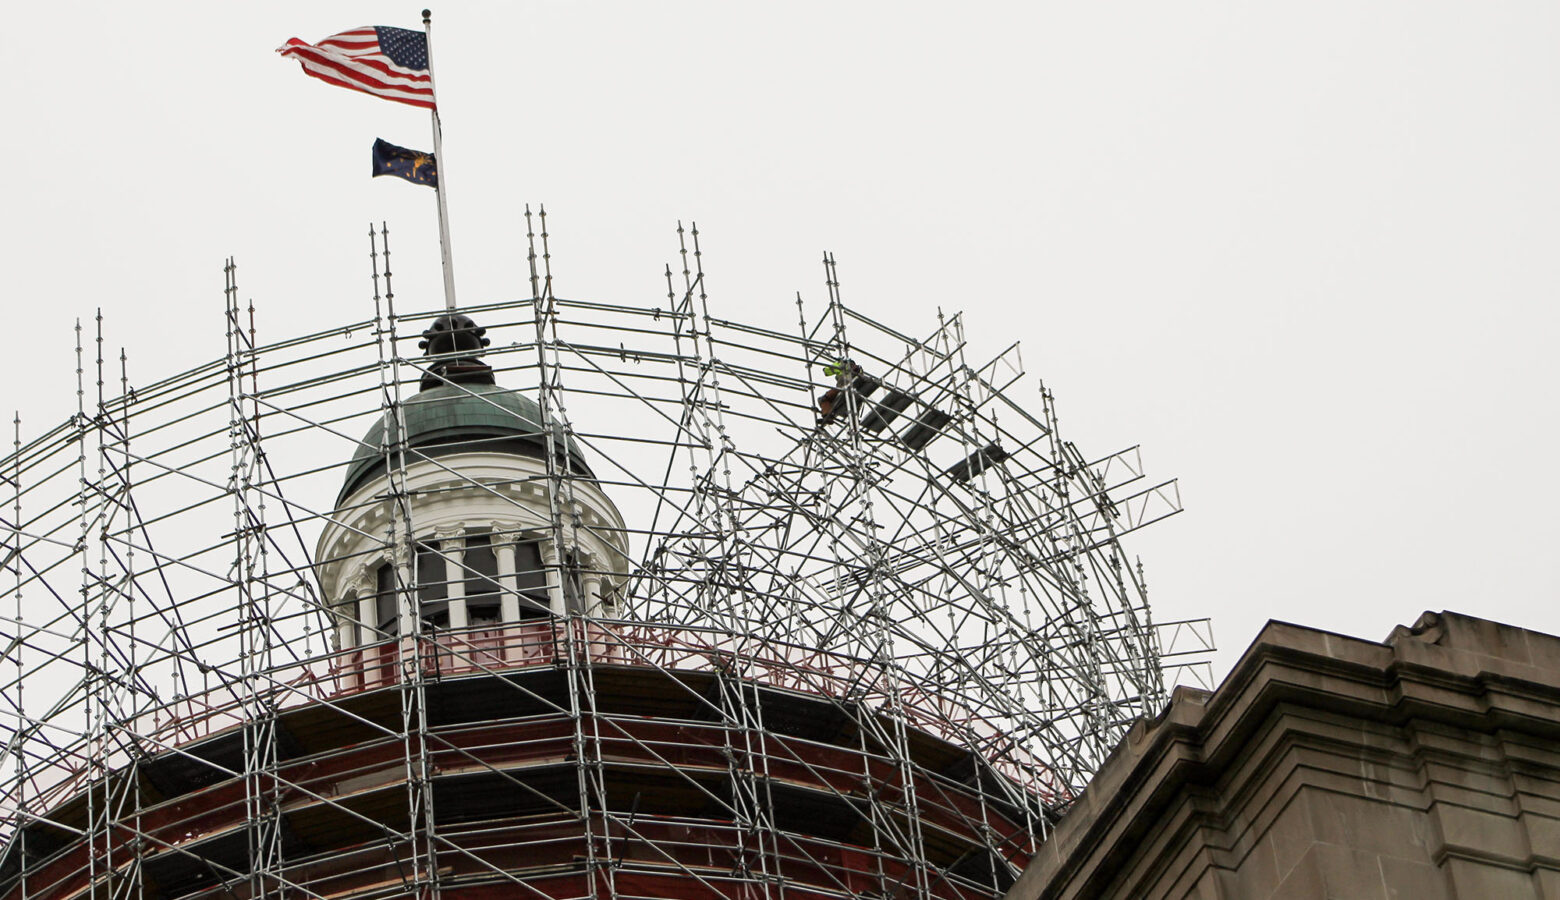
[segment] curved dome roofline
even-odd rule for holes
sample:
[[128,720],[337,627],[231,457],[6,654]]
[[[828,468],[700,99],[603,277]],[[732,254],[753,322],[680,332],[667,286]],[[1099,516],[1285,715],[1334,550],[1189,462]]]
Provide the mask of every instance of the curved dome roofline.
[[[419,450],[406,463],[454,453],[482,451],[507,453],[539,460],[546,459],[546,441],[539,404],[519,392],[494,384],[442,384],[422,390],[403,402],[401,407],[405,426],[407,447]],[[346,472],[335,506],[340,506],[362,486],[384,473],[388,454],[384,439],[388,412],[375,421],[361,439]],[[579,475],[594,477],[573,438],[565,440],[566,451],[558,454],[560,462]],[[563,437],[555,427],[555,441]]]

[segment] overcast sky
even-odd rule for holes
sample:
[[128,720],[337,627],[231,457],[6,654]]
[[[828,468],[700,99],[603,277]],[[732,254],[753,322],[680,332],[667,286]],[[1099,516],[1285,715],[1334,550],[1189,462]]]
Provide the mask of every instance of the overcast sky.
[[[1057,394],[1064,432],[1094,457],[1140,442],[1152,477],[1179,477],[1186,513],[1135,536],[1160,619],[1212,616],[1225,670],[1270,617],[1376,639],[1425,610],[1455,609],[1557,633],[1557,298],[1560,281],[1560,5],[1537,2],[1073,3],[610,3],[533,1],[436,7],[434,47],[460,295],[473,303],[525,294],[522,204],[547,203],[560,295],[628,302],[661,295],[677,218],[700,223],[712,302],[760,318],[801,292],[822,300],[821,250],[837,254],[845,301],[910,333],[928,332],[938,309],[966,311],[976,350],[991,356],[1019,337],[1030,374],[1017,399],[1038,408],[1038,377]],[[262,4],[11,4],[0,42],[9,78],[0,276],[13,338],[0,363],[4,408],[18,408],[31,435],[75,410],[71,322],[103,307],[110,346],[127,345],[135,382],[222,355],[222,259],[237,256],[241,294],[257,301],[262,341],[368,315],[367,222],[389,220],[402,303],[440,303],[432,192],[367,173],[373,138],[428,149],[427,113],[315,82],[272,50],[293,35],[311,41],[363,23],[419,27],[419,4],[266,2]]]

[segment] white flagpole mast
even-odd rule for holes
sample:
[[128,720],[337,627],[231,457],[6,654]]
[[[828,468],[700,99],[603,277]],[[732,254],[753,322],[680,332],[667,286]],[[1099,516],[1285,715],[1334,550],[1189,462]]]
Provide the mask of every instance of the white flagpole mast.
[[446,204],[447,172],[442,148],[441,131],[434,77],[431,31],[431,10],[425,8],[422,12],[426,40],[430,91],[433,95],[434,107],[431,111],[433,142],[433,155],[435,160],[437,180],[435,187],[438,214],[446,309],[452,311],[456,309],[456,302],[451,245]]

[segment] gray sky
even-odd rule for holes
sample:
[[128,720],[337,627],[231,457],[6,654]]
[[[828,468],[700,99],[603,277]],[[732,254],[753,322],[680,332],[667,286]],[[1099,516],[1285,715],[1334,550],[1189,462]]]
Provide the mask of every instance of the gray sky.
[[[462,299],[473,302],[525,294],[522,203],[548,204],[560,295],[627,301],[660,294],[678,217],[700,222],[713,303],[784,324],[795,290],[821,301],[820,250],[836,252],[846,302],[913,332],[929,331],[937,309],[966,311],[974,344],[988,356],[1021,337],[1030,377],[1018,400],[1038,408],[1037,376],[1057,394],[1065,433],[1093,456],[1141,443],[1152,476],[1179,476],[1186,513],[1136,536],[1160,618],[1213,616],[1224,671],[1269,617],[1375,638],[1426,609],[1455,609],[1558,633],[1555,457],[1560,214],[1560,5],[1536,2],[1080,3],[604,3],[552,1],[436,7],[434,49],[445,128],[445,160]],[[402,302],[439,303],[433,196],[427,189],[366,175],[373,138],[428,149],[427,113],[324,85],[271,51],[292,35],[311,41],[363,23],[419,27],[419,4],[268,2],[264,4],[13,4],[0,43],[13,86],[4,96],[9,166],[0,231],[0,281],[14,328],[0,408],[18,408],[30,435],[75,410],[71,322],[103,307],[111,346],[128,346],[134,383],[222,354],[221,261],[236,255],[242,296],[256,299],[263,341],[368,314],[367,222],[389,220]]]

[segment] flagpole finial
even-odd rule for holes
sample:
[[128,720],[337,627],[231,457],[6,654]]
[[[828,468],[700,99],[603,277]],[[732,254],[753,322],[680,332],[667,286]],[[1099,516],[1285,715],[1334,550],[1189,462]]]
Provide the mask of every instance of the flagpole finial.
[[431,19],[431,9],[423,9],[422,14],[423,23],[426,27],[430,23]]

